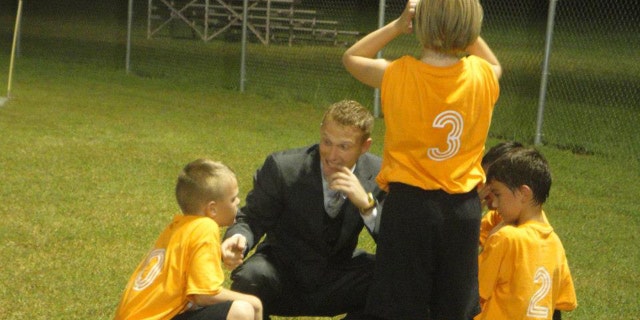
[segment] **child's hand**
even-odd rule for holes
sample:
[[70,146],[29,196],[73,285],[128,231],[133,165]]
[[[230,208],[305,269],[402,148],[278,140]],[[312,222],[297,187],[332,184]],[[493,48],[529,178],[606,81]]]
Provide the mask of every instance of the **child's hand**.
[[398,20],[398,24],[397,24],[400,29],[402,33],[413,33],[413,20],[415,13],[416,6],[419,0],[408,0],[405,8]]
[[244,252],[246,248],[246,238],[240,234],[236,234],[225,240],[221,245],[222,260],[226,267],[232,270],[243,263],[244,256]]
[[503,227],[505,226],[505,225],[504,221],[500,221],[497,225],[493,227],[493,229],[489,232],[488,236],[490,236],[497,232],[498,231]]
[[485,184],[478,186],[478,194],[481,201],[481,204],[483,208],[487,208],[489,210],[493,210],[497,209],[493,206],[493,196],[492,194],[489,186]]

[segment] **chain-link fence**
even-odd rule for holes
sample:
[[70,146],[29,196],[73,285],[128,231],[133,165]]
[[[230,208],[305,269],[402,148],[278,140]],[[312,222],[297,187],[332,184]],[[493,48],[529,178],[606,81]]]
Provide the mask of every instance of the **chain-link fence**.
[[[380,0],[246,0],[250,10],[242,12],[243,0],[134,0],[133,47],[131,54],[131,71],[142,77],[173,77],[177,85],[187,90],[202,90],[217,87],[268,96],[283,96],[321,107],[343,98],[355,99],[374,108],[374,91],[350,77],[341,64],[341,56],[345,49],[359,38],[378,27],[382,12],[386,23],[397,17],[405,5],[405,0],[386,0],[383,10],[379,8]],[[536,0],[484,0],[485,19],[482,35],[492,47],[504,67],[501,92],[490,133],[493,137],[531,142],[538,138],[544,143],[583,154],[598,154],[629,159],[636,168],[640,165],[640,65],[637,58],[640,51],[640,9],[634,1],[558,0],[556,4],[546,88],[541,91],[546,35],[549,25],[549,2]],[[420,50],[414,36],[406,35],[393,41],[384,51],[384,58],[393,59],[407,53],[418,55]],[[109,10],[110,5],[103,2],[83,7],[90,20],[92,8],[118,16],[126,29],[126,1],[121,0]],[[245,48],[242,41],[242,22],[244,13],[250,26],[247,30]],[[39,10],[58,10],[54,3],[37,4]],[[536,132],[540,106],[544,106],[540,131]],[[247,55],[245,69],[240,70],[243,52]],[[33,6],[26,12],[33,12],[37,3],[26,2]],[[123,29],[113,35],[123,39]]]
[[[561,0],[556,5],[555,17],[549,15],[549,3],[545,1],[523,0],[519,1],[484,1],[485,17],[483,36],[490,44],[498,56],[505,70],[501,83],[501,97],[497,106],[491,132],[494,137],[532,142],[536,140],[578,153],[591,154],[621,155],[636,164],[640,161],[640,67],[637,56],[640,51],[640,20],[637,7],[632,1],[598,2]],[[248,92],[271,94],[284,91],[298,98],[322,105],[339,98],[352,98],[373,106],[374,92],[351,79],[342,66],[340,57],[349,41],[341,42],[336,46],[295,42],[266,46],[251,43],[248,48],[246,86]],[[303,1],[304,7],[321,13],[324,18],[344,22],[347,28],[359,31],[363,35],[377,28],[379,13],[377,1],[347,2],[325,0],[321,1]],[[412,35],[394,40],[384,51],[385,58],[393,59],[403,54],[419,54],[418,43]],[[384,13],[385,23],[397,17],[404,7],[405,1],[387,1]],[[546,87],[541,89],[547,30],[552,30]]]
[[[531,142],[535,140],[579,153],[622,154],[638,162],[640,151],[639,142],[640,72],[637,56],[640,46],[638,9],[631,1],[601,2],[563,0],[556,3],[554,15],[549,15],[549,3],[532,0],[514,1],[484,1],[485,19],[483,34],[498,56],[505,70],[501,83],[502,91],[491,132],[492,136]],[[322,105],[344,98],[356,99],[370,106],[375,104],[373,91],[354,80],[346,73],[340,62],[341,53],[358,38],[378,27],[381,11],[377,0],[353,2],[331,0],[305,1],[273,0],[270,33],[264,20],[266,2],[251,2],[254,7],[250,9],[245,78],[239,81],[247,92],[265,95],[289,95],[296,99]],[[420,54],[414,36],[408,35],[396,40],[385,49],[384,56],[392,60],[403,54]],[[241,36],[240,20],[238,16],[223,21],[226,33],[220,39],[239,41]],[[384,23],[396,18],[404,7],[405,1],[387,1],[383,11]],[[546,86],[541,87],[546,40],[551,40]],[[228,0],[238,8],[242,1]]]
[[[491,130],[492,137],[549,144],[578,153],[623,156],[637,165],[640,161],[640,65],[637,57],[640,52],[640,11],[633,1],[606,2],[563,0],[552,3],[535,0],[506,1],[484,0],[485,17],[483,36],[495,51],[504,68],[500,96]],[[274,0],[248,1],[246,42],[242,42],[242,0],[208,1],[148,0],[147,38],[202,39],[210,43],[203,52],[232,63],[222,65],[214,72],[224,74],[225,86],[267,96],[282,95],[321,106],[343,98],[356,99],[373,108],[376,104],[374,91],[351,78],[341,65],[341,56],[345,49],[360,37],[397,17],[404,7],[405,1]],[[384,49],[384,58],[394,59],[404,54],[418,55],[420,51],[414,35],[407,35],[397,39]],[[153,63],[153,51],[137,48],[145,52],[138,61],[142,64]],[[246,51],[246,62],[242,80],[239,69],[232,67]],[[210,59],[194,57],[182,65],[188,69]],[[202,5],[210,6],[206,13]],[[384,3],[384,10],[380,10],[380,3]],[[547,47],[549,60],[545,60]],[[240,43],[246,44],[243,52]]]
[[[579,153],[595,153],[628,158],[634,163],[638,163],[640,152],[640,76],[640,66],[636,57],[640,51],[640,20],[637,6],[630,1],[601,2],[561,0],[557,2],[554,22],[542,126],[541,130],[542,142]],[[502,92],[492,129],[493,136],[531,141],[534,136],[536,114],[538,110],[545,36],[548,25],[548,2],[533,1],[512,3],[504,1],[485,1],[486,20],[485,29],[488,38],[493,41],[505,69],[505,77],[501,80]]]

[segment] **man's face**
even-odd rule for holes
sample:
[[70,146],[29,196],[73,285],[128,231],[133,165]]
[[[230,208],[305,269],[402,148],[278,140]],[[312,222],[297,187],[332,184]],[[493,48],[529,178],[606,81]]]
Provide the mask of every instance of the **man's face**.
[[352,126],[343,126],[335,122],[328,115],[321,127],[320,156],[323,168],[323,173],[325,177],[329,177],[342,167],[353,168],[360,155],[368,151],[371,145],[371,138],[363,141],[362,137],[363,133],[359,128]]

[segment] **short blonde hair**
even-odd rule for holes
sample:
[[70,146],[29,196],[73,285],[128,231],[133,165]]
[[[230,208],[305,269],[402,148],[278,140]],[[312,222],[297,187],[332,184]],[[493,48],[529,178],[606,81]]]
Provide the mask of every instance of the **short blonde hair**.
[[362,133],[362,142],[366,141],[371,135],[374,124],[374,118],[370,111],[363,106],[359,102],[352,100],[342,100],[331,105],[325,113],[322,120],[322,124],[324,124],[325,120],[329,118],[342,126],[352,126],[358,128]]
[[465,51],[465,49],[476,41],[480,33],[483,19],[483,10],[481,5],[478,0],[420,0],[416,8],[414,25],[417,38],[423,47],[440,53],[453,54],[459,54]]
[[177,201],[181,209],[184,214],[192,214],[196,213],[206,204],[211,201],[219,200],[223,196],[224,188],[231,179],[236,179],[235,174],[229,167],[220,162],[207,159],[198,159],[186,165],[180,173],[177,180],[175,191]]

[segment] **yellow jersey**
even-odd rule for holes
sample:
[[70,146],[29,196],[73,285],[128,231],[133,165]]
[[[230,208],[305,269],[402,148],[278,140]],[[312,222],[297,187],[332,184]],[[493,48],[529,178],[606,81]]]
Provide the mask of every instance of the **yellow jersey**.
[[481,166],[481,161],[494,107],[499,95],[499,84],[490,64],[483,59],[473,55],[464,58],[450,67],[437,67],[426,64],[410,56],[405,56],[392,62],[385,71],[381,87],[382,108],[386,128],[385,132],[382,167],[376,179],[381,188],[387,191],[389,182],[399,182],[427,190],[443,190],[449,194],[469,192],[486,178]]
[[[480,233],[479,244],[481,248],[483,247],[492,230],[501,222],[502,222],[502,218],[496,210],[488,210],[483,216],[481,220]],[[545,213],[542,211],[541,215],[544,222],[549,223]]]
[[482,312],[473,319],[485,320],[552,319],[554,310],[570,311],[576,308],[577,301],[573,282],[563,246],[559,238],[548,223],[534,221],[530,221],[518,226],[506,225],[487,238],[484,248],[479,257],[479,287]]
[[161,234],[156,242],[154,247],[140,264],[130,278],[116,312],[115,319],[170,319],[190,307],[189,295],[198,294],[207,294],[214,295],[219,292],[224,280],[224,275],[221,264],[220,232],[217,223],[208,217],[187,215],[176,215],[171,223]]

